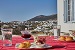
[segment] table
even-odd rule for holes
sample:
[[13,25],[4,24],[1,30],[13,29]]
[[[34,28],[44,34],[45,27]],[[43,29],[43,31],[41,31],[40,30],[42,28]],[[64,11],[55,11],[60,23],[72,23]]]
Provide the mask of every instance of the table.
[[[57,40],[53,40],[54,37],[53,36],[49,37],[51,36],[39,36],[42,37],[46,37],[46,44],[47,44],[52,46],[52,48],[46,49],[44,50],[75,50],[75,42],[62,42]],[[15,44],[18,43],[22,43],[20,42],[27,41],[23,39],[22,37],[18,36],[13,36],[12,40],[12,44],[14,44],[10,47],[7,47],[2,45],[2,40],[0,40],[0,50],[20,50],[16,48],[15,49]],[[29,40],[28,41],[33,42],[33,39]],[[31,38],[32,38],[32,37],[31,36]]]

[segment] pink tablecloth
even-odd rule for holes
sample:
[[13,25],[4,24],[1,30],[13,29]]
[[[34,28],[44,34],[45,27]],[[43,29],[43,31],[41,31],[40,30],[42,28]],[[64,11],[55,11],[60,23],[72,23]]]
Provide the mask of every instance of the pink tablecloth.
[[[57,40],[53,40],[53,37],[47,36],[40,36],[42,37],[46,37],[46,44],[53,46],[52,47],[48,49],[44,49],[47,50],[75,50],[75,42],[62,42]],[[16,48],[15,49],[15,44],[18,43],[20,43],[27,40],[22,39],[20,36],[15,37],[17,36],[13,37],[12,42],[13,45],[10,47],[6,47],[2,45],[2,40],[0,40],[0,50],[20,50]],[[33,42],[33,40],[29,40],[27,41]],[[32,50],[34,50],[33,48]],[[42,50],[44,50],[43,48]]]

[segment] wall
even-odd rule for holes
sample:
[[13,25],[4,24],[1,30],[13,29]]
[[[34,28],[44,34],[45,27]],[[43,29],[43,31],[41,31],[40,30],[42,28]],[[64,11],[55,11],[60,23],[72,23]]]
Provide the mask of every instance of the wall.
[[58,13],[57,17],[58,25],[61,25],[61,32],[69,32],[69,30],[75,30],[75,23],[64,23],[64,15],[63,17],[64,11],[64,0],[57,0],[57,15]]

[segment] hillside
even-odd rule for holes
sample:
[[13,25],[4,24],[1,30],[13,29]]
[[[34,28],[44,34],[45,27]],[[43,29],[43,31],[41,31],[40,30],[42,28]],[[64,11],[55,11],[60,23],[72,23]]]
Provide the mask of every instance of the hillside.
[[44,15],[40,15],[30,19],[27,21],[44,21],[49,20],[53,20],[57,19],[57,14],[53,14],[53,15],[46,16]]

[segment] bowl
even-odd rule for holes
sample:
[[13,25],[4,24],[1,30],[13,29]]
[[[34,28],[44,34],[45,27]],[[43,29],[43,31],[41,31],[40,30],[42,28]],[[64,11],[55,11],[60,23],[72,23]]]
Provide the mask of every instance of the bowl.
[[38,46],[36,47],[42,48],[46,45],[44,44],[38,44],[40,43],[36,44]]
[[22,34],[21,37],[24,38],[30,38],[32,36],[29,34]]

